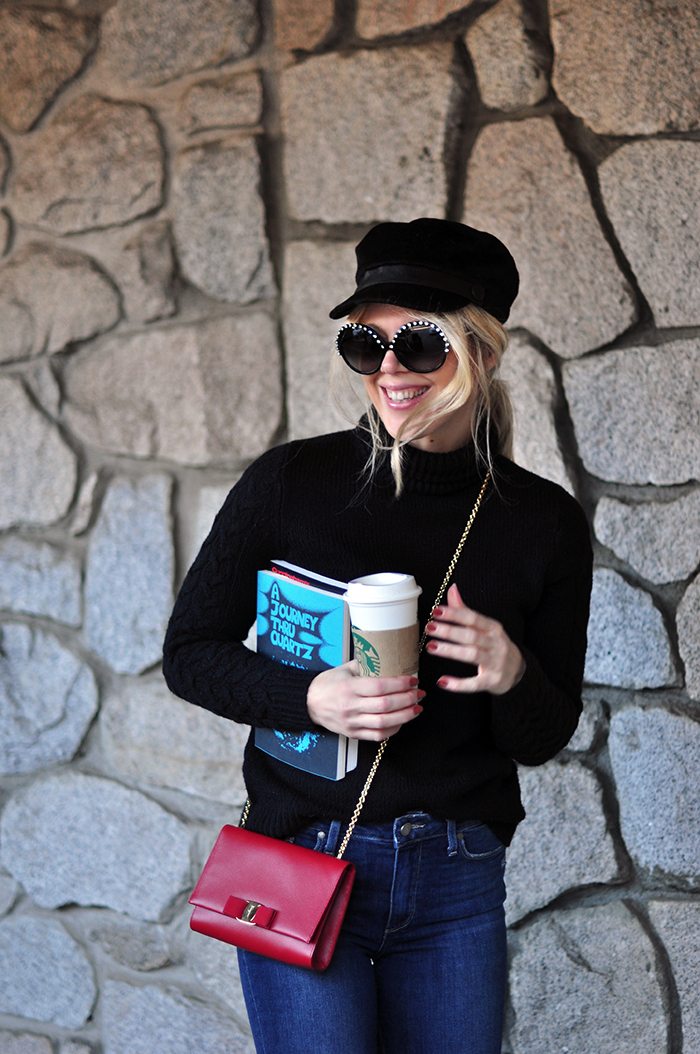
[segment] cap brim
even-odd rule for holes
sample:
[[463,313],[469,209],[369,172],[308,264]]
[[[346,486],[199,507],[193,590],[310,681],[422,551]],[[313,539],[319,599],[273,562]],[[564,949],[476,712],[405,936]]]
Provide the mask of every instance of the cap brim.
[[456,310],[472,302],[463,295],[430,288],[425,286],[414,286],[406,284],[385,284],[365,288],[357,291],[350,297],[334,308],[329,314],[330,319],[339,319],[345,317],[357,306],[371,303],[388,304],[402,308],[436,313]]

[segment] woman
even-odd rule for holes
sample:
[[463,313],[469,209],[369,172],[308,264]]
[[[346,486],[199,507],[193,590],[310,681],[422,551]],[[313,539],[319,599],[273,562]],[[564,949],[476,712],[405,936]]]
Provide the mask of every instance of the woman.
[[[505,848],[523,815],[515,763],[543,764],[566,744],[578,722],[591,570],[590,540],[581,508],[562,490],[509,462],[510,406],[496,371],[507,340],[503,326],[518,288],[517,268],[504,245],[491,235],[445,220],[379,224],[358,245],[357,289],[330,317],[352,316],[339,333],[338,350],[346,364],[364,377],[369,412],[354,430],[288,444],[263,454],[232,490],[179,594],[165,644],[165,674],[172,691],[231,720],[298,732],[322,727],[360,740],[358,767],[337,783],[313,776],[271,758],[248,742],[244,770],[251,803],[249,829],[335,853],[380,741],[391,737],[345,855],[358,866],[355,886],[333,961],[322,975],[240,951],[241,976],[257,1050],[266,1054],[463,1054],[499,1054],[506,973],[503,872]],[[256,572],[276,557],[342,580],[382,571],[410,572],[422,588],[418,615],[428,634],[418,677],[364,678],[354,661],[316,675],[254,655],[241,644],[255,618]],[[485,494],[443,605],[430,608],[488,471]]]

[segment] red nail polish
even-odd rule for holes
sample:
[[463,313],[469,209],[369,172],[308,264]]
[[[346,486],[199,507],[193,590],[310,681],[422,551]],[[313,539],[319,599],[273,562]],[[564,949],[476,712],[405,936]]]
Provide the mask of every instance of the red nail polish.
[[448,683],[448,682],[447,678],[443,677],[442,677],[438,679],[437,684],[439,687],[443,688],[447,687]]
[[418,695],[418,699],[421,700],[425,697],[427,693],[423,690],[419,690],[417,694]]
[[436,627],[435,623],[431,621],[426,626],[426,632],[430,633],[435,631]]
[[435,607],[431,612],[431,616],[434,618],[438,618],[442,617],[443,612],[441,607]]
[[431,641],[426,644],[426,650],[429,652],[436,652],[438,649],[438,645],[436,641]]
[[418,685],[419,681],[417,677],[411,677],[409,682],[410,686],[414,687]]

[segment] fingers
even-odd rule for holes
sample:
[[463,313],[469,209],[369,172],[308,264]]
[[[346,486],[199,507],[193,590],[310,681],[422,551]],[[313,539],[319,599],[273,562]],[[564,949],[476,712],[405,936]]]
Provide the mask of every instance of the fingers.
[[314,722],[328,729],[354,738],[378,741],[396,733],[402,726],[422,712],[420,701],[426,693],[419,691],[416,677],[370,678],[359,675],[359,667],[355,661],[330,670],[324,671],[313,680],[307,692],[307,707]]

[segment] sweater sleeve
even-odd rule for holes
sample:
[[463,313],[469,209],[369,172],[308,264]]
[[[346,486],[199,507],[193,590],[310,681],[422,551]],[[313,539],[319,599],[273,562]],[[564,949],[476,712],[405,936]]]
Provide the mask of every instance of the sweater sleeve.
[[231,491],[179,592],[165,638],[163,672],[168,686],[176,695],[226,718],[251,725],[297,731],[315,728],[306,708],[306,692],[315,673],[276,663],[251,651],[242,643],[256,617],[256,572],[271,560],[284,555],[280,542],[280,506],[282,501],[284,457],[275,449],[252,465]]
[[522,651],[526,662],[526,670],[520,682],[505,695],[492,698],[492,734],[495,745],[519,763],[530,766],[543,764],[565,746],[575,731],[582,708],[581,698],[592,575],[592,552],[588,526],[582,511],[576,502],[568,501],[563,506],[557,529],[553,555],[539,602],[527,621]]

